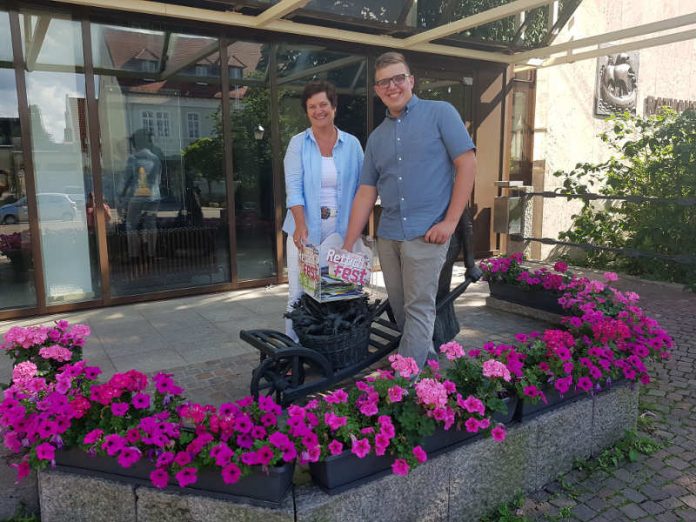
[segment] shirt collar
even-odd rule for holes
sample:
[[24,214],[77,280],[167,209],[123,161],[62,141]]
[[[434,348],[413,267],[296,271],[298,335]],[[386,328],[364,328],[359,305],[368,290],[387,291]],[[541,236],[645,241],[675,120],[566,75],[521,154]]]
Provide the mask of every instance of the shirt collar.
[[394,119],[405,116],[409,111],[413,109],[414,106],[418,103],[419,99],[414,93],[411,98],[408,102],[399,116],[392,116],[387,107],[386,112],[386,117],[390,119]]
[[[305,133],[305,137],[311,140],[316,143],[316,140],[312,131],[311,127],[306,129]],[[336,127],[337,131],[337,142],[344,142],[345,137],[345,133],[341,130]]]

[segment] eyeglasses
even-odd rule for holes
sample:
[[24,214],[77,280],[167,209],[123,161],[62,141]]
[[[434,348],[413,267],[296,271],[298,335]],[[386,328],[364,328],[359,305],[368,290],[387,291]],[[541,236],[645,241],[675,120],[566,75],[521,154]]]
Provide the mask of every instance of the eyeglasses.
[[396,87],[401,86],[406,80],[408,78],[413,75],[409,74],[404,73],[398,74],[393,76],[389,78],[382,79],[375,82],[376,87],[381,89],[385,89],[389,87],[389,85],[393,82]]

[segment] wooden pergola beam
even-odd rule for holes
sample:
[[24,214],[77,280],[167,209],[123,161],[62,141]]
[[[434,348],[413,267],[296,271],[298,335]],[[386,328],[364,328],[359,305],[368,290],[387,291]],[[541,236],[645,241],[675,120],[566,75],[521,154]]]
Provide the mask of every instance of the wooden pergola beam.
[[267,9],[255,17],[257,27],[263,27],[273,20],[280,19],[296,10],[305,6],[310,0],[280,0],[280,1]]
[[547,58],[557,53],[576,50],[591,46],[604,44],[609,42],[648,35],[654,33],[677,28],[696,23],[696,12],[684,15],[675,17],[668,19],[601,34],[594,36],[566,42],[538,49],[531,50],[514,55],[516,63],[522,63],[529,59],[538,58]]
[[[146,0],[122,0],[115,4],[112,0],[60,0],[64,3],[103,9],[196,21],[248,28],[259,28],[257,17],[234,12],[222,12]],[[264,25],[263,29],[270,31],[365,45],[370,45],[399,50],[407,48],[404,39],[383,35],[377,35],[337,29],[302,23],[298,23],[283,19],[274,19]],[[408,47],[411,51],[474,59],[506,64],[511,62],[511,56],[503,53],[491,52],[427,43]]]
[[565,64],[588,59],[629,51],[647,48],[679,42],[696,38],[696,29],[692,29],[666,35],[603,47],[589,51],[573,54],[564,55],[550,58],[542,63],[539,67],[545,68],[551,66]]

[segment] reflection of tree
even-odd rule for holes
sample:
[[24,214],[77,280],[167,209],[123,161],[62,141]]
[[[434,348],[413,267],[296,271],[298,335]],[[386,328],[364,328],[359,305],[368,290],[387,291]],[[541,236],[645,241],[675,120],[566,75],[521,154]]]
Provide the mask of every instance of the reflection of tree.
[[[509,0],[468,0],[464,2],[459,2],[452,0],[419,0],[418,5],[417,24],[420,29],[430,29],[442,25],[509,3]],[[465,37],[491,42],[504,43],[512,43],[517,35],[519,27],[514,16],[476,27],[461,34]],[[527,12],[527,21],[524,32],[524,46],[535,46],[540,45],[547,32],[548,9],[543,7]]]
[[[247,87],[239,108],[234,108],[231,113],[232,146],[233,150],[234,181],[237,185],[237,201],[247,200],[259,201],[261,193],[265,193],[264,178],[272,179],[271,168],[271,149],[269,143],[270,131],[266,130],[261,141],[255,138],[254,131],[260,125],[267,129],[271,128],[268,121],[269,103],[269,89]],[[207,181],[209,196],[212,191],[212,183],[225,181],[223,132],[221,114],[219,109],[212,117],[215,121],[213,133],[209,136],[197,139],[184,149],[182,153],[186,163],[187,170]]]

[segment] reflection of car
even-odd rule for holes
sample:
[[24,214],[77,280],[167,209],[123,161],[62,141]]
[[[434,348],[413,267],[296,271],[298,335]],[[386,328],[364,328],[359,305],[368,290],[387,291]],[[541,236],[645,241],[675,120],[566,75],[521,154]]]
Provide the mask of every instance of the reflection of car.
[[[77,215],[77,204],[65,194],[61,193],[42,193],[37,195],[39,214],[42,220],[49,221],[57,221],[55,220],[70,221],[76,219]],[[0,207],[0,223],[7,224],[13,224],[20,221],[24,222],[28,221],[28,208],[26,196],[13,203]]]
[[0,207],[0,223],[5,224],[16,224],[19,220],[19,215],[21,206],[26,206],[26,198],[21,198],[21,199],[13,203],[6,204]]

